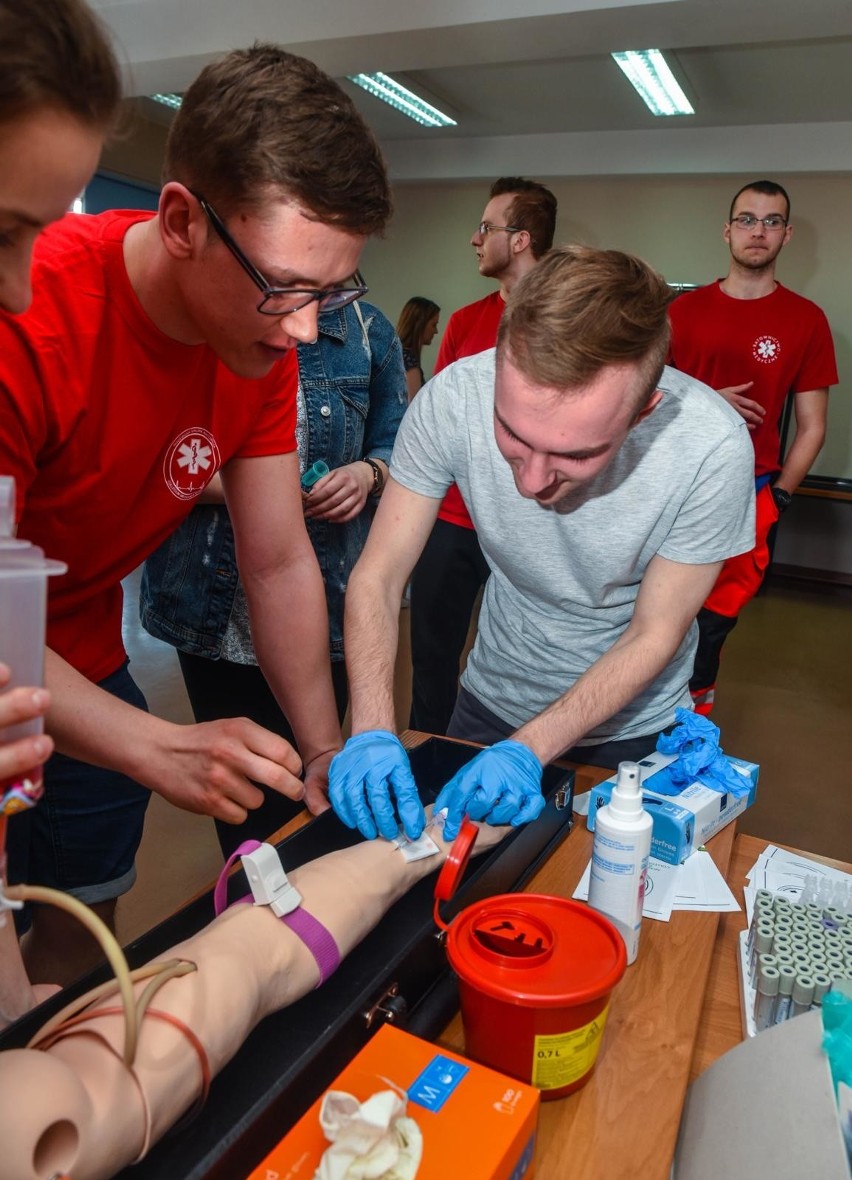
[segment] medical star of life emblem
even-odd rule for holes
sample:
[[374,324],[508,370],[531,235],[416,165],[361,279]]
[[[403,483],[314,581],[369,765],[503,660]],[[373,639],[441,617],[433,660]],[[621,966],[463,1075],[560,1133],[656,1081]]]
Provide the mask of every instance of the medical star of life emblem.
[[757,338],[753,345],[753,355],[755,359],[761,363],[769,364],[775,361],[780,354],[781,348],[780,342],[777,338],[768,335],[764,335]]
[[164,476],[167,487],[176,498],[187,500],[196,498],[217,471],[221,463],[219,448],[212,434],[200,427],[191,427],[180,434],[168,448],[164,461]]

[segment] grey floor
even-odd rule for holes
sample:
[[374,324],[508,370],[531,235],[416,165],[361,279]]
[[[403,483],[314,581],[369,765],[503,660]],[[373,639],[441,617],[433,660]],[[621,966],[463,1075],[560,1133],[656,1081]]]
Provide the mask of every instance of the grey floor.
[[[852,654],[852,616],[849,593],[770,587],[749,606],[726,646],[714,719],[720,727],[724,750],[761,764],[757,803],[740,821],[740,831],[841,859],[852,860],[852,730],[847,682]],[[119,934],[124,942],[143,932],[209,884],[222,864],[211,820],[179,811],[154,795],[148,813],[135,888],[119,902]],[[126,582],[125,637],[134,675],[145,692],[153,712],[178,722],[192,721],[174,650],[143,633],[137,620],[137,578]],[[407,612],[403,611],[395,693],[399,723],[407,719],[410,700],[410,664]]]

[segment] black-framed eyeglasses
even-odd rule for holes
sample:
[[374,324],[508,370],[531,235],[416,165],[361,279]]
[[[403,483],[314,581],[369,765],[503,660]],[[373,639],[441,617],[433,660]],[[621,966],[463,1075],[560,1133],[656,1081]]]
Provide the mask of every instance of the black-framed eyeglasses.
[[750,229],[760,222],[767,231],[776,231],[785,228],[788,223],[786,219],[780,215],[771,215],[761,218],[751,214],[745,213],[731,218],[731,224],[735,224],[744,229]]
[[215,232],[245,272],[262,293],[263,297],[256,309],[260,314],[281,317],[297,311],[316,301],[320,311],[337,310],[347,306],[369,292],[359,271],[354,274],[356,286],[325,289],[276,287],[270,283],[246,256],[231,235],[214,209],[200,194],[193,192]]
[[505,226],[497,225],[484,221],[479,224],[478,231],[479,235],[484,237],[490,232],[495,230],[509,232],[521,232],[521,227]]

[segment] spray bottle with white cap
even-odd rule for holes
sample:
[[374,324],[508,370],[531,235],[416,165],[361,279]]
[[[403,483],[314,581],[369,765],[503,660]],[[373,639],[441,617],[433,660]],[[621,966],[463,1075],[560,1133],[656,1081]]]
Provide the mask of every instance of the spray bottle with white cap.
[[634,961],[637,955],[652,833],[652,818],[642,807],[639,766],[634,762],[621,762],[618,767],[617,781],[609,802],[598,811],[596,817],[588,903],[607,916],[620,932],[626,944],[628,965]]

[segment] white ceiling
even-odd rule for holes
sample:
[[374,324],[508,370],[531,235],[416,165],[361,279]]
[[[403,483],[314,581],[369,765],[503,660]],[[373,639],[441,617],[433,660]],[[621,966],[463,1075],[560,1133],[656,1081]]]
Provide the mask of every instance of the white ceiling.
[[[183,90],[206,62],[228,49],[270,39],[312,59],[342,81],[380,138],[396,181],[489,178],[510,171],[543,177],[622,174],[852,172],[852,2],[848,0],[630,0],[432,0],[416,5],[404,0],[92,0],[116,35],[128,69],[127,91],[136,95]],[[651,116],[608,55],[616,49],[661,47],[697,109],[694,117],[661,119]],[[421,128],[347,82],[345,75],[381,69],[449,109],[459,126],[443,130]],[[165,108],[144,104],[150,117],[168,119]]]

